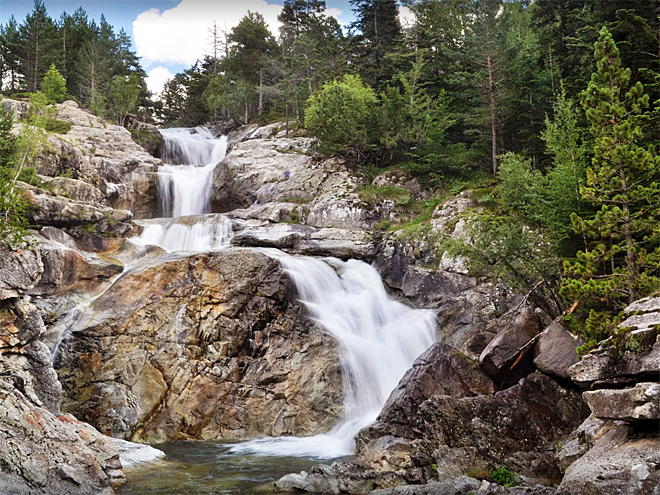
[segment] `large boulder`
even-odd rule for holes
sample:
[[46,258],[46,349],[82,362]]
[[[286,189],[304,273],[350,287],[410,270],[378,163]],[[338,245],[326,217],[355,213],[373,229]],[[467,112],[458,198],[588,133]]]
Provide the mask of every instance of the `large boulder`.
[[539,317],[535,311],[530,308],[524,308],[519,312],[513,312],[509,315],[498,320],[498,332],[481,353],[479,362],[483,370],[491,377],[503,385],[512,385],[534,369],[532,362],[533,358],[533,344],[539,333],[540,324]]
[[[225,159],[214,170],[212,201],[214,210],[224,212],[237,209],[249,209],[242,215],[263,220],[278,221],[286,220],[321,228],[370,229],[379,218],[370,212],[357,196],[358,180],[347,168],[344,162],[337,158],[321,161],[314,160],[311,155],[315,140],[310,138],[295,138],[271,137],[275,127],[268,126],[264,128],[246,128],[243,132],[230,135],[230,150]],[[276,210],[264,206],[272,203],[280,203]],[[281,203],[289,203],[288,212]]]
[[600,347],[585,356],[568,370],[572,380],[583,387],[618,386],[646,381],[658,381],[658,370],[660,370],[660,297],[643,299],[628,306],[625,311],[626,319],[619,325],[620,333],[617,337],[603,342]]
[[581,339],[573,334],[562,325],[560,321],[556,320],[544,330],[539,338],[536,342],[534,350],[534,365],[540,370],[547,374],[564,379],[569,379],[568,369],[578,362],[577,348],[585,343]]
[[[514,472],[545,483],[559,482],[561,475],[553,454],[556,444],[564,441],[589,413],[578,393],[563,388],[547,376],[537,371],[515,385],[494,395],[455,397],[448,395],[433,395],[411,411],[404,424],[379,421],[359,434],[359,445],[366,445],[385,434],[394,431],[410,442],[410,461],[413,466],[429,466],[436,463],[438,479],[451,479],[465,474],[471,470],[488,470],[504,466]],[[391,414],[387,407],[381,412],[381,418]],[[361,459],[372,463],[374,459]]]
[[[64,135],[52,134],[48,136],[48,146],[44,147],[37,159],[36,167],[39,174],[52,178],[56,192],[67,193],[72,199],[89,201],[98,206],[102,205],[120,209],[130,210],[139,218],[151,217],[157,209],[157,171],[162,162],[148,153],[139,145],[134,142],[129,131],[123,127],[107,123],[80,107],[72,100],[57,105],[56,117],[71,124],[71,130]],[[72,179],[85,182],[87,186],[69,182],[61,179]]]
[[376,422],[360,432],[356,440],[356,452],[361,459],[367,462],[375,469],[391,469],[410,466],[411,439],[416,438],[417,426],[410,418],[415,418],[422,404],[433,397],[444,396],[460,398],[494,393],[495,388],[494,383],[476,364],[467,359],[458,351],[442,343],[436,343],[418,358],[411,369],[404,375],[396,389],[392,392]]
[[37,245],[30,243],[28,245],[14,250],[5,248],[0,251],[0,300],[14,297],[18,297],[20,293],[24,293],[35,286],[39,281],[44,268]]
[[56,364],[66,393],[65,409],[114,436],[153,442],[186,438],[242,438],[266,435],[308,435],[327,431],[341,416],[342,388],[336,344],[313,325],[291,293],[286,276],[274,260],[254,250],[232,248],[222,251],[183,257],[173,255],[148,260],[125,274],[91,306],[87,325],[74,329],[74,336],[63,345]]

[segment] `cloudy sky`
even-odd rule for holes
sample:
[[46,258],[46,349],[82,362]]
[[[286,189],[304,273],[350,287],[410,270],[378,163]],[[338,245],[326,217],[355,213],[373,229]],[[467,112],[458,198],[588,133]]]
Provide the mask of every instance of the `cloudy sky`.
[[[80,5],[86,11],[89,17],[98,20],[102,13],[117,32],[122,26],[132,38],[134,46],[148,75],[147,84],[154,93],[160,91],[164,82],[175,73],[187,68],[209,51],[210,29],[215,21],[220,29],[232,29],[248,11],[261,12],[274,34],[278,34],[277,16],[282,8],[283,0],[44,0],[50,17],[57,19],[64,10],[71,15]],[[34,0],[0,0],[0,23],[4,24],[12,14],[20,23],[32,9]],[[337,17],[342,24],[349,24],[353,19],[349,0],[327,0],[328,13]]]

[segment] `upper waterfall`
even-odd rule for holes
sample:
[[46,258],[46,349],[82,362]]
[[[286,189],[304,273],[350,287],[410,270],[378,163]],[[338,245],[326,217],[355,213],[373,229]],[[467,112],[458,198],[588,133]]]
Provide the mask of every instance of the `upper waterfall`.
[[161,132],[165,141],[163,160],[164,164],[159,171],[159,195],[164,216],[178,217],[188,215],[196,215],[210,212],[210,202],[213,171],[218,163],[224,159],[227,149],[227,135],[216,139],[207,129],[199,127],[193,129],[185,128],[163,129]]

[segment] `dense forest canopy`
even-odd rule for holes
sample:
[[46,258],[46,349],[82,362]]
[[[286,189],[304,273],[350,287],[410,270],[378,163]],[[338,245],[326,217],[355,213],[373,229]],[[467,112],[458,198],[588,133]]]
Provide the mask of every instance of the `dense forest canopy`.
[[[444,239],[438,248],[467,256],[474,273],[501,279],[537,300],[554,316],[564,312],[587,341],[605,337],[617,321],[617,313],[632,299],[660,290],[660,164],[656,150],[660,136],[660,7],[658,0],[350,0],[356,21],[343,28],[327,11],[323,0],[284,0],[278,33],[272,33],[260,13],[250,12],[227,33],[213,23],[207,55],[168,81],[156,100],[146,89],[145,74],[123,29],[116,33],[103,17],[96,23],[81,9],[53,20],[41,0],[35,0],[33,11],[20,22],[12,17],[0,30],[0,73],[4,95],[31,96],[36,109],[46,106],[33,95],[40,90],[51,103],[72,97],[95,113],[123,125],[129,113],[168,126],[192,126],[221,121],[237,124],[283,122],[289,132],[306,132],[319,138],[318,153],[345,157],[367,180],[384,169],[397,167],[436,195],[478,185],[485,207],[470,224],[468,240]],[[0,164],[5,191],[11,191],[17,164],[6,156]],[[10,121],[0,121],[0,146],[20,155],[18,143],[9,144]],[[402,26],[398,14],[402,5],[411,10],[414,21]],[[18,197],[3,206],[5,212],[23,209]],[[421,229],[429,219],[428,214],[413,222]]]

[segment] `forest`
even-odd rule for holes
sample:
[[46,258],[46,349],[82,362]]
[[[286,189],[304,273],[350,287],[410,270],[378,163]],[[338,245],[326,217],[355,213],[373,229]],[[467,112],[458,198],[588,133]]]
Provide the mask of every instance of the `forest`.
[[[12,17],[0,30],[0,74],[4,96],[31,98],[37,108],[72,98],[97,115],[123,125],[128,115],[164,126],[196,126],[223,121],[234,124],[282,122],[288,131],[319,137],[318,156],[341,156],[368,181],[383,170],[398,169],[416,179],[429,194],[404,232],[416,236],[428,226],[429,210],[446,195],[470,188],[479,196],[483,208],[470,222],[466,239],[437,239],[437,249],[467,256],[473,273],[502,280],[539,301],[554,315],[561,314],[590,345],[611,333],[624,306],[638,298],[660,290],[660,160],[657,153],[660,124],[660,4],[655,0],[404,0],[350,0],[356,22],[344,28],[328,13],[323,0],[284,0],[279,33],[271,33],[262,15],[252,11],[227,33],[219,28],[219,18],[210,31],[207,55],[168,81],[158,97],[147,92],[144,72],[125,31],[115,32],[102,16],[98,24],[81,9],[51,19],[42,0],[35,0],[33,11],[20,23]],[[19,160],[6,152],[2,164],[5,220],[9,222],[10,200]],[[0,144],[11,150],[10,121],[0,126]],[[411,198],[371,187],[370,193],[404,203]],[[398,8],[405,6],[414,14],[414,22],[401,25]],[[400,230],[402,226],[382,222],[382,230]],[[47,95],[39,107],[38,94]]]

